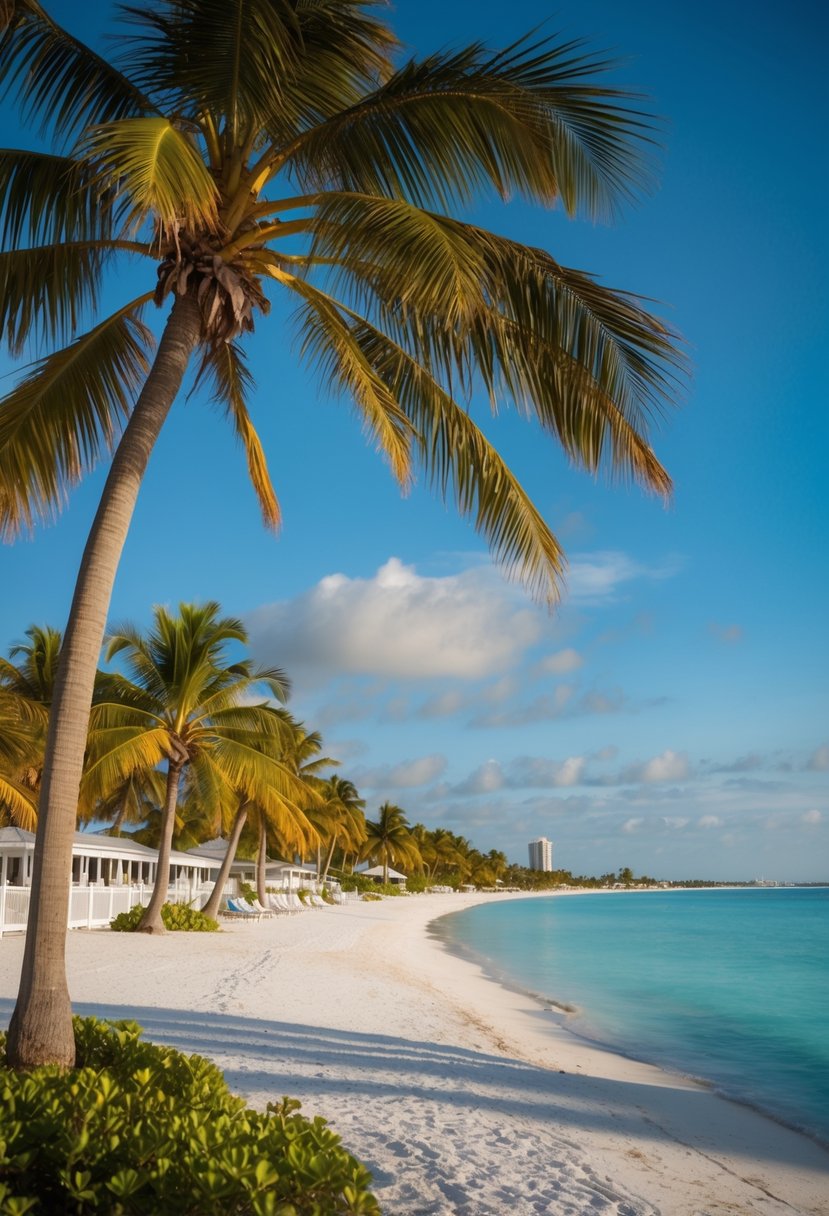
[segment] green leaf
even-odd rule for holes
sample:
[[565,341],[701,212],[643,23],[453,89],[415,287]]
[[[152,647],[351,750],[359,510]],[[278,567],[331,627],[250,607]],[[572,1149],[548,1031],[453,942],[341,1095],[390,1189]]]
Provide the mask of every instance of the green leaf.
[[147,372],[150,335],[136,315],[147,297],[133,301],[66,348],[42,359],[0,403],[0,534],[8,538],[33,525],[35,519],[52,517],[62,505],[67,492],[100,457],[113,446],[122,420],[128,415],[132,399]]
[[125,119],[88,128],[83,145],[83,153],[95,167],[99,185],[126,195],[130,201],[128,221],[137,227],[150,217],[157,218],[166,230],[174,232],[178,224],[194,230],[215,228],[218,219],[216,185],[195,147],[168,119],[160,117]]

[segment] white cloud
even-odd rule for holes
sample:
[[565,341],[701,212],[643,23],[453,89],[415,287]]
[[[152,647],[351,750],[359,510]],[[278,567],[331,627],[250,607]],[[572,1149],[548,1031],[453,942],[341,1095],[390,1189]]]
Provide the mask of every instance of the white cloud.
[[709,814],[701,817],[697,820],[697,826],[703,829],[712,829],[722,826],[722,821],[718,816]]
[[591,554],[578,554],[571,559],[566,580],[566,598],[573,602],[592,603],[614,599],[620,586],[638,579],[660,580],[673,576],[680,569],[680,562],[674,558],[666,560],[660,567],[646,567],[620,551],[599,551]]
[[634,817],[627,820],[621,825],[621,831],[626,834],[631,834],[636,832],[643,824],[645,822],[643,818],[639,817]]
[[508,784],[514,788],[565,788],[580,785],[586,760],[583,756],[570,757],[560,762],[541,757],[517,757],[510,766]]
[[669,829],[678,831],[684,829],[690,821],[687,817],[662,817],[662,821]]
[[825,771],[829,770],[829,742],[817,748],[809,759],[807,766],[809,770],[816,771]]
[[686,755],[668,749],[659,756],[652,759],[645,764],[642,773],[642,780],[649,783],[680,780],[687,779],[689,772],[688,760]]
[[565,675],[581,667],[584,661],[581,655],[574,648],[567,648],[544,657],[537,665],[536,672],[541,675]]
[[467,778],[455,787],[453,792],[458,795],[475,795],[494,792],[503,789],[507,783],[501,766],[497,761],[490,759],[480,766]]
[[474,568],[446,578],[423,577],[393,557],[371,578],[350,578],[343,574],[330,575],[298,598],[260,607],[247,617],[252,650],[259,661],[276,662],[293,672],[301,668],[329,677],[347,674],[372,675],[409,678],[450,677],[473,680],[510,668],[542,636],[546,617],[530,605],[521,591],[506,584],[492,568]]
[[358,788],[365,787],[373,789],[384,788],[410,788],[426,784],[441,775],[445,770],[447,761],[444,755],[434,754],[410,760],[403,761],[393,766],[380,766],[356,772],[354,776],[354,781]]
[[688,757],[683,753],[679,753],[667,748],[662,754],[640,764],[630,766],[621,773],[620,778],[621,783],[641,782],[649,784],[686,780],[689,775]]
[[801,816],[801,822],[810,826],[814,826],[821,823],[823,817],[821,811],[817,809],[810,809]]

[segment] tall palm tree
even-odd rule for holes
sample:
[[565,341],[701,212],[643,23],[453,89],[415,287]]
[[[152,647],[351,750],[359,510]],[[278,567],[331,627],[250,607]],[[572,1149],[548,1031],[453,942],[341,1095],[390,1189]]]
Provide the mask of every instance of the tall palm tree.
[[[27,120],[55,140],[51,153],[5,150],[0,166],[0,330],[15,353],[33,341],[60,348],[38,360],[0,406],[0,532],[11,535],[59,507],[69,486],[106,452],[116,450],[80,567],[67,627],[49,736],[26,954],[7,1050],[17,1066],[71,1061],[74,1053],[64,954],[71,841],[93,683],[115,573],[147,460],[192,359],[242,441],[266,522],[276,526],[279,510],[247,404],[252,384],[239,342],[276,291],[297,305],[302,354],[359,408],[366,429],[405,488],[418,465],[488,540],[497,558],[543,598],[555,597],[563,559],[554,535],[464,406],[480,385],[493,403],[512,400],[559,440],[570,458],[592,471],[605,464],[664,494],[670,482],[647,442],[650,417],[672,395],[678,358],[675,337],[636,301],[534,250],[461,221],[456,212],[482,189],[600,216],[636,193],[646,178],[651,124],[632,97],[602,82],[608,63],[575,44],[523,41],[496,52],[478,44],[405,63],[373,0],[165,0],[124,10],[129,26],[117,60],[99,55],[62,29],[36,0],[11,0],[0,8],[0,73]],[[98,312],[103,276],[125,258],[149,264],[147,287],[106,317]],[[150,301],[170,309],[155,352],[142,314]]]
[[[206,819],[239,791],[267,806],[278,801],[283,814],[289,800],[303,794],[302,786],[277,758],[287,733],[284,719],[268,705],[245,703],[258,688],[281,700],[287,695],[288,681],[278,669],[254,669],[249,660],[227,661],[227,643],[248,640],[240,620],[220,617],[217,603],[200,605],[181,604],[177,617],[157,606],[152,627],[145,636],[131,625],[122,626],[110,635],[106,652],[108,660],[122,654],[133,679],[113,674],[105,683],[113,700],[94,706],[89,760],[84,787],[107,789],[135,770],[166,765],[166,782],[155,887],[139,928],[149,933],[164,933],[161,910],[168,894],[169,864],[181,781],[187,772],[192,795],[203,805]],[[294,805],[294,814],[301,819],[303,813]]]
[[372,860],[380,859],[383,865],[383,882],[387,884],[390,863],[416,865],[420,864],[420,856],[416,841],[410,830],[408,821],[403,810],[392,803],[386,802],[379,808],[377,821],[366,820],[366,839],[362,849],[363,857]]

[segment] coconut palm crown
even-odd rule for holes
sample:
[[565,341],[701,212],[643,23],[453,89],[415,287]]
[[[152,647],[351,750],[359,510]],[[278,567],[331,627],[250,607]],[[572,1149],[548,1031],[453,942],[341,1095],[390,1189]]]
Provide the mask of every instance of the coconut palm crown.
[[[64,950],[71,842],[94,673],[117,566],[148,457],[191,362],[202,386],[222,405],[243,448],[266,523],[276,527],[280,510],[249,410],[253,386],[241,343],[277,292],[295,304],[301,356],[350,401],[402,487],[409,487],[418,469],[486,538],[498,560],[543,600],[555,598],[564,560],[546,523],[466,408],[476,396],[516,405],[561,443],[570,459],[592,471],[605,466],[665,495],[671,486],[647,439],[652,416],[671,398],[681,360],[675,337],[631,295],[607,290],[588,274],[459,219],[463,206],[483,191],[595,216],[611,214],[643,186],[652,125],[635,98],[606,84],[607,61],[574,43],[526,39],[496,52],[479,43],[406,62],[376,0],[168,0],[124,7],[120,51],[105,58],[62,29],[36,0],[8,0],[0,6],[0,83],[51,149],[0,152],[0,332],[11,350],[39,355],[0,405],[0,533],[10,538],[60,509],[68,491],[98,459],[115,452],[80,570],[64,641],[47,749],[26,955],[7,1053],[19,1067],[74,1058]],[[126,259],[147,267],[146,285],[110,312],[103,312],[104,284]],[[168,313],[156,348],[145,318],[153,303]]]

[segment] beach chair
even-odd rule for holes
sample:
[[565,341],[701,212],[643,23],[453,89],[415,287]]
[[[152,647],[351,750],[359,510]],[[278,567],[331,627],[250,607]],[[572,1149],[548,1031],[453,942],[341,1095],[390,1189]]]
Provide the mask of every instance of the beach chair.
[[[232,901],[234,908],[248,915],[249,917],[261,920],[262,914],[259,910],[252,906],[250,902],[240,897],[238,897]],[[228,902],[231,903],[230,899]]]
[[250,901],[247,901],[254,910],[260,912],[261,915],[269,917],[273,916],[274,914],[273,910],[269,907],[265,907],[258,898]]
[[228,897],[224,908],[220,909],[219,916],[228,919],[246,920],[250,921],[253,917],[253,913],[239,906],[238,901]]
[[269,905],[272,912],[278,915],[286,915],[288,911],[287,907],[282,903],[279,895],[275,893],[269,893],[268,900]]
[[319,895],[313,892],[310,896],[311,905],[316,908],[322,908],[327,906],[326,901]]

